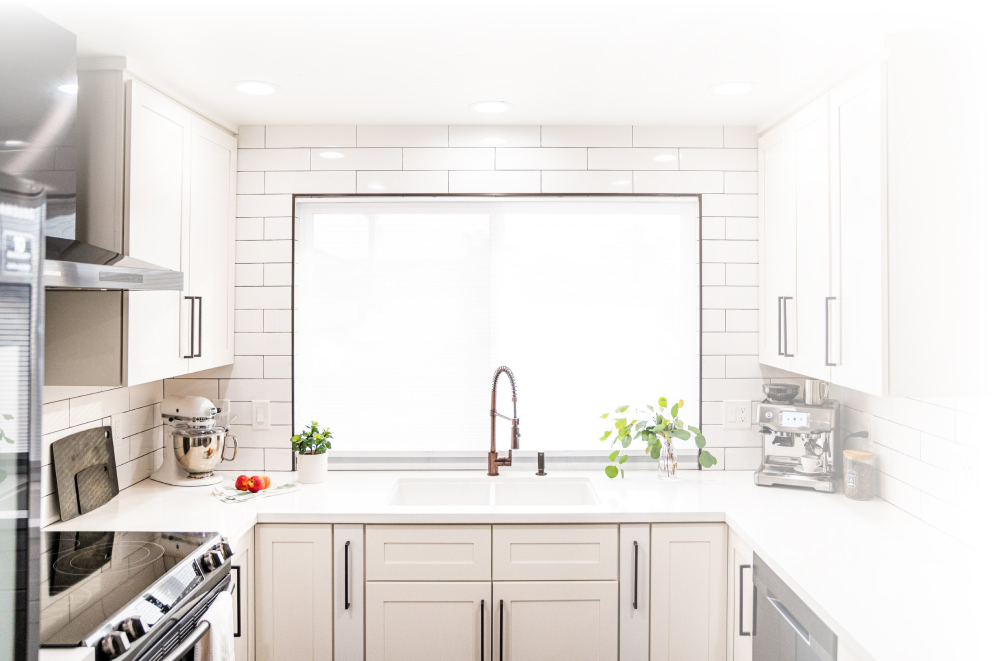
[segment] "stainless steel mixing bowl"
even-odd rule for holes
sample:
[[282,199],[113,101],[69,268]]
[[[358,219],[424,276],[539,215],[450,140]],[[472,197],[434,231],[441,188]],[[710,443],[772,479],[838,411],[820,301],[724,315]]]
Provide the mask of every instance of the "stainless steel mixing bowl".
[[216,426],[203,428],[175,428],[172,433],[174,453],[179,464],[193,478],[204,478],[212,476],[215,468],[225,459],[224,455],[226,444],[230,442],[233,451],[229,461],[235,459],[237,455],[237,440],[233,435],[229,435],[224,427]]

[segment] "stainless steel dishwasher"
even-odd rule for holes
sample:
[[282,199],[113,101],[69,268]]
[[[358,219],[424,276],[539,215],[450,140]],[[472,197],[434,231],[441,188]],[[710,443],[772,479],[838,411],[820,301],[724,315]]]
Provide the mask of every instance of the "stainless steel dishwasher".
[[837,637],[769,567],[755,554],[753,560],[754,606],[753,661],[837,661]]

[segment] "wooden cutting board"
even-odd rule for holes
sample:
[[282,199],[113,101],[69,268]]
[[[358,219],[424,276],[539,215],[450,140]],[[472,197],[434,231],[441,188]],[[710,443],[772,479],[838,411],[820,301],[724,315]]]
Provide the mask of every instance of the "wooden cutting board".
[[97,427],[72,434],[52,443],[52,450],[61,519],[65,521],[98,508],[113,498],[119,491],[113,440],[110,427]]

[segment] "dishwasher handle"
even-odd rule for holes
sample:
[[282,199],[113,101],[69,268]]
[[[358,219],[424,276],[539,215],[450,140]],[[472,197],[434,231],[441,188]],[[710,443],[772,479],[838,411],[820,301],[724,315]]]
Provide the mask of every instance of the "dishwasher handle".
[[779,600],[771,596],[767,596],[768,601],[791,626],[807,645],[811,646],[810,634],[804,627]]

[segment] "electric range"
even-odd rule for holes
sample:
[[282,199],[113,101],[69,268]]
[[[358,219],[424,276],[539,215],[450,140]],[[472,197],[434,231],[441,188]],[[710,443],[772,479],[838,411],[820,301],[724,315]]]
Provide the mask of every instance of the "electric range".
[[199,620],[215,597],[230,586],[230,547],[218,533],[151,532],[112,532],[42,531],[40,642],[42,647],[94,647],[100,660],[120,659],[130,661],[173,660],[190,656],[193,644],[208,631],[209,624]]

